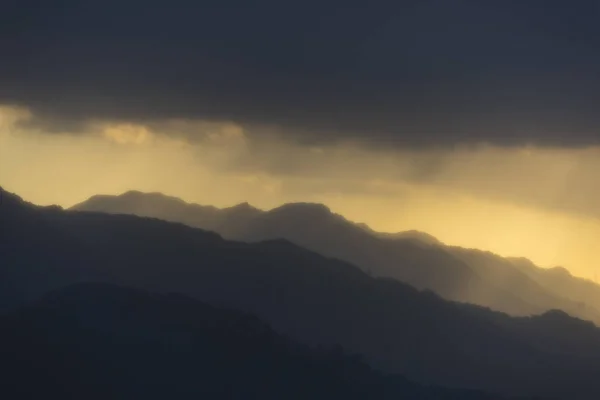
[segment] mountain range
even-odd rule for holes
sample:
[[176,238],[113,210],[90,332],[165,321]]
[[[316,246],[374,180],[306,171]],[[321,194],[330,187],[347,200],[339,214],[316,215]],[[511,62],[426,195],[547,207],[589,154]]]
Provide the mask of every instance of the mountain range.
[[[537,316],[515,317],[479,306],[448,301],[430,291],[416,288],[392,278],[374,276],[345,261],[321,255],[284,239],[249,243],[227,240],[217,234],[182,224],[137,216],[63,210],[59,207],[37,207],[8,192],[4,192],[0,213],[0,275],[0,308],[9,314],[18,312],[48,293],[79,283],[92,282],[119,285],[157,293],[178,293],[217,307],[231,308],[256,315],[278,333],[307,346],[341,346],[347,353],[363,355],[370,367],[388,374],[400,374],[421,384],[481,390],[502,395],[537,396],[566,399],[595,399],[600,397],[600,383],[595,379],[600,367],[600,330],[593,323],[569,316],[563,311],[552,310]],[[415,257],[441,257],[446,251],[412,240],[401,239],[399,248],[414,251]],[[303,206],[320,217],[330,214],[324,207]],[[245,208],[256,214],[257,210],[244,206],[227,210],[229,218]],[[380,240],[359,227],[355,230],[374,240]],[[344,227],[347,223],[335,216],[332,224],[342,221]],[[305,226],[314,220],[303,219]]]
[[397,375],[386,375],[373,370],[358,357],[346,355],[338,348],[310,348],[278,334],[258,318],[239,311],[214,307],[175,293],[160,295],[118,286],[97,283],[73,285],[47,294],[35,302],[0,318],[0,364],[4,373],[0,393],[7,399],[51,397],[65,399],[199,399],[332,399],[391,399],[406,398],[428,400],[501,400],[500,396],[488,395],[482,392],[417,385]]
[[282,238],[308,249],[352,263],[371,275],[398,279],[420,289],[430,289],[446,299],[482,305],[517,316],[538,314],[553,309],[560,309],[570,314],[600,324],[600,287],[593,282],[572,276],[564,268],[542,269],[525,259],[507,259],[489,252],[445,245],[434,237],[423,232],[413,231],[390,233],[375,232],[365,224],[351,222],[320,204],[292,203],[267,211],[262,211],[245,203],[224,209],[187,203],[180,199],[161,194],[131,191],[118,196],[98,195],[72,207],[73,210],[92,211],[119,214],[131,214],[162,219],[216,232],[228,239],[252,242]]

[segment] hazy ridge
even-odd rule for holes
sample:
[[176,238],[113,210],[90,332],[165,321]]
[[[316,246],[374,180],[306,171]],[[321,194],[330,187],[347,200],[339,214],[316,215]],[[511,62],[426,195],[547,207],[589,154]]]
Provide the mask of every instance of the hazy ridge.
[[515,318],[477,306],[449,302],[430,292],[423,292],[390,278],[375,278],[348,263],[324,257],[283,240],[249,243],[227,241],[213,233],[179,224],[134,216],[67,211],[54,207],[36,207],[23,202],[17,197],[6,193],[1,211],[0,251],[3,256],[0,306],[7,311],[29,303],[45,293],[80,282],[106,282],[160,292],[182,293],[213,305],[230,307],[255,314],[273,327],[276,332],[308,345],[341,346],[351,354],[362,354],[371,366],[388,373],[398,373],[421,383],[462,388],[470,388],[511,395],[536,395],[572,399],[593,399],[600,395],[595,373],[600,367],[600,330],[591,323],[554,311],[539,316]]
[[71,209],[131,214],[153,217],[214,231],[226,238],[251,242],[280,238],[284,238],[308,249],[353,263],[374,276],[389,276],[423,289],[431,289],[447,299],[483,305],[514,315],[531,315],[554,309],[561,309],[571,314],[600,324],[600,313],[596,307],[600,302],[600,287],[589,281],[566,274],[557,279],[555,271],[538,268],[530,262],[507,259],[484,251],[447,246],[432,236],[422,232],[410,231],[393,234],[373,231],[367,225],[354,223],[332,212],[325,205],[306,203],[287,204],[269,211],[262,211],[245,203],[224,209],[187,203],[180,199],[157,193],[146,193],[131,191],[118,196],[95,196]]

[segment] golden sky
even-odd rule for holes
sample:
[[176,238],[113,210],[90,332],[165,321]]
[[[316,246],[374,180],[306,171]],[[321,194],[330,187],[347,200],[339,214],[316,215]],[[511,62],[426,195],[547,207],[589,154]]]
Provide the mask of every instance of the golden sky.
[[[593,200],[600,198],[594,172],[600,169],[600,148],[547,149],[531,147],[499,148],[488,146],[431,150],[376,149],[349,142],[313,147],[288,142],[277,138],[254,140],[241,125],[229,122],[168,120],[158,123],[91,121],[79,132],[49,133],[34,125],[22,124],[36,117],[25,109],[3,105],[0,109],[0,186],[36,204],[57,204],[68,207],[95,194],[119,194],[127,190],[158,191],[204,205],[229,206],[246,201],[265,210],[292,201],[321,202],[351,220],[368,223],[374,229],[388,232],[416,229],[428,232],[448,244],[484,249],[508,256],[525,256],[542,266],[564,266],[577,275],[594,278],[600,261],[597,245],[600,234],[600,205]],[[200,132],[193,141],[184,132]]]

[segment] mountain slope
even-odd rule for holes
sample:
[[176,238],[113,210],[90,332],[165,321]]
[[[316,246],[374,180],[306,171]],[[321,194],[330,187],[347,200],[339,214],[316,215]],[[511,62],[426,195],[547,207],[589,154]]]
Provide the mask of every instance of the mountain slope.
[[[281,240],[253,244],[227,241],[215,234],[183,225],[133,216],[61,211],[56,208],[33,207],[18,198],[7,193],[0,211],[1,294],[0,305],[6,310],[27,302],[48,291],[79,282],[106,282],[163,292],[179,292],[212,304],[231,307],[255,314],[270,324],[276,331],[307,344],[328,346],[339,344],[352,353],[364,354],[371,365],[384,371],[401,374],[418,382],[453,387],[465,387],[506,394],[549,395],[567,399],[592,399],[600,395],[600,385],[594,377],[600,366],[600,331],[591,324],[580,323],[565,314],[554,315],[548,322],[546,317],[514,318],[478,307],[448,302],[429,292],[422,292],[392,279],[377,279],[344,262],[326,258]],[[545,332],[544,341],[537,340],[538,332]],[[571,346],[573,340],[579,341],[581,345]]]
[[313,349],[293,342],[275,333],[270,327],[251,315],[231,310],[216,308],[179,295],[157,295],[126,288],[100,284],[82,284],[49,294],[32,305],[0,318],[0,349],[4,383],[0,389],[3,397],[12,399],[45,397],[81,399],[136,399],[195,399],[207,396],[214,399],[249,398],[284,399],[391,399],[396,398],[493,400],[499,397],[471,391],[419,386],[397,376],[386,376],[372,370],[356,357],[345,356],[334,349]]
[[[595,300],[593,296],[573,296],[573,290],[568,290],[569,285],[579,279],[571,276],[563,276],[560,283],[549,285],[542,279],[543,273],[538,276],[529,273],[518,266],[511,260],[489,252],[473,249],[468,249],[452,246],[443,246],[448,252],[476,270],[480,277],[487,281],[495,282],[498,286],[508,288],[522,299],[529,303],[538,305],[546,310],[551,309],[560,309],[574,315],[594,322],[600,326],[600,313],[597,307],[600,302]],[[596,286],[595,288],[588,288],[600,295],[600,287]],[[547,271],[536,266],[534,271]]]
[[[340,345],[352,353],[364,354],[371,365],[384,371],[401,374],[418,382],[453,387],[465,387],[506,394],[549,395],[567,399],[592,399],[600,396],[600,385],[594,377],[600,366],[600,332],[594,325],[579,322],[565,314],[551,315],[551,326],[569,329],[548,329],[547,316],[531,318],[514,318],[478,307],[445,301],[430,292],[422,292],[392,279],[374,278],[345,262],[326,258],[281,240],[252,244],[226,241],[215,234],[178,224],[126,215],[74,212],[32,207],[11,196],[10,207],[5,203],[0,211],[0,234],[2,284],[10,290],[1,301],[5,309],[27,301],[51,289],[82,281],[108,282],[163,292],[180,292],[209,303],[240,309],[257,315],[279,332],[310,345]],[[544,341],[538,341],[536,332],[545,332]]]
[[393,277],[421,289],[430,289],[447,299],[478,304],[515,315],[530,315],[553,309],[561,309],[571,314],[600,323],[600,313],[593,305],[599,303],[566,297],[553,286],[541,284],[539,280],[517,267],[510,261],[486,252],[446,246],[431,236],[421,232],[412,231],[393,234],[377,233],[364,224],[355,224],[332,212],[324,205],[303,203],[287,204],[267,212],[261,211],[246,205],[221,210],[186,203],[181,200],[154,193],[129,192],[119,196],[95,196],[83,203],[76,205],[72,209],[150,216],[215,231],[227,238],[252,242],[280,238],[284,238],[308,249],[353,263],[368,273],[377,276]]
[[507,258],[515,267],[535,280],[541,285],[553,291],[562,293],[567,297],[575,301],[583,303],[587,305],[594,304],[592,305],[600,304],[600,286],[596,283],[590,280],[573,276],[569,271],[564,268],[559,267],[551,268],[540,268],[527,259],[523,258]]

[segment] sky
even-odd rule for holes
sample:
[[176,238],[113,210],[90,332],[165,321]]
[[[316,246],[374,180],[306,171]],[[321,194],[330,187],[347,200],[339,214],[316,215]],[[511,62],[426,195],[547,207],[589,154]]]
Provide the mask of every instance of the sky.
[[0,185],[35,203],[69,206],[98,193],[117,194],[130,189],[165,192],[198,203],[225,206],[247,201],[265,210],[290,201],[325,202],[332,210],[383,231],[418,229],[431,233],[447,243],[496,251],[503,255],[525,256],[544,266],[563,265],[580,276],[595,277],[600,258],[595,246],[600,232],[600,115],[595,106],[600,103],[600,26],[600,5],[595,1],[532,0],[307,1],[290,4],[272,1],[165,1],[8,0],[0,15]]

